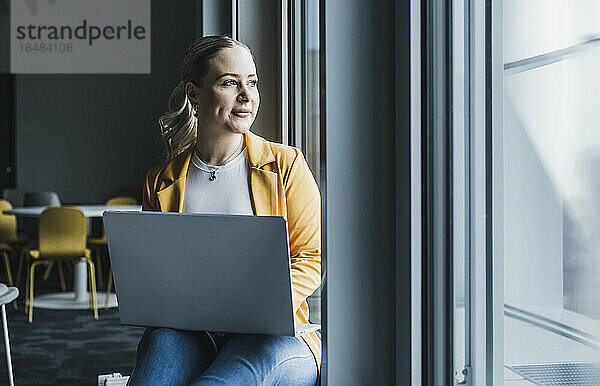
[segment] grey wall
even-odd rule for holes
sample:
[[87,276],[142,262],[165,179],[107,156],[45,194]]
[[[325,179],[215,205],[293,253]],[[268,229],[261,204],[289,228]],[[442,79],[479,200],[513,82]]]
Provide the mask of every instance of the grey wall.
[[329,385],[410,385],[410,328],[411,324],[410,303],[410,125],[409,72],[410,14],[408,1],[385,1],[340,0],[325,2],[325,40],[326,60],[325,101],[326,131],[325,135],[326,181],[326,239],[324,245],[328,278],[326,292],[326,332],[327,340],[324,373]]
[[138,200],[146,171],[161,162],[157,118],[165,111],[170,93],[178,82],[180,66],[185,50],[195,35],[195,0],[180,1],[176,7],[167,2],[153,0],[151,14],[152,41],[151,52],[151,75],[17,75],[16,116],[16,161],[17,187],[21,189],[46,189],[58,191],[62,202],[79,203],[99,203],[116,194],[134,194]]
[[258,115],[252,127],[253,132],[273,141],[281,141],[279,118],[278,119],[280,101],[278,95],[278,89],[277,80],[280,73],[278,65],[278,38],[280,34],[278,24],[279,17],[276,2],[269,0],[244,0],[239,2],[238,18],[239,30],[239,40],[247,44],[253,52],[259,78],[259,88],[261,101]]

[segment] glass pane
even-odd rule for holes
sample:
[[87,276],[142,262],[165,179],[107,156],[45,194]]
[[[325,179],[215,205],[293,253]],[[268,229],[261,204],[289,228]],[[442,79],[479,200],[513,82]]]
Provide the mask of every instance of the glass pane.
[[[304,7],[303,12],[304,32],[303,41],[303,104],[304,108],[302,140],[301,147],[311,170],[319,187],[321,187],[320,178],[320,82],[319,59],[319,0],[307,0],[303,3]],[[321,324],[321,287],[319,287],[312,296],[307,299],[310,309],[311,322]]]
[[306,7],[305,49],[304,53],[305,59],[305,120],[302,146],[308,163],[318,184],[320,185],[320,77],[319,49],[320,45],[319,40],[319,0],[306,0]]
[[504,69],[503,159],[504,283],[505,311],[504,336],[505,384],[544,384],[554,375],[555,384],[600,384],[600,74],[600,47],[595,39],[600,33],[600,3],[586,0],[575,2],[536,0],[526,2],[512,0],[504,2]]

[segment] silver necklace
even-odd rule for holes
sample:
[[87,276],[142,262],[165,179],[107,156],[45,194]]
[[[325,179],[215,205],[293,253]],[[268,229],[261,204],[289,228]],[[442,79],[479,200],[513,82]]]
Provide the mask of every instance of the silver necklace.
[[[243,139],[234,151],[221,165],[217,166],[210,165],[206,163],[204,164],[209,168],[211,175],[209,176],[209,180],[212,181],[216,180],[217,176],[217,171],[229,161],[238,151],[242,145],[243,143]],[[194,151],[197,157],[201,160],[200,153],[199,155],[198,150],[195,146]]]

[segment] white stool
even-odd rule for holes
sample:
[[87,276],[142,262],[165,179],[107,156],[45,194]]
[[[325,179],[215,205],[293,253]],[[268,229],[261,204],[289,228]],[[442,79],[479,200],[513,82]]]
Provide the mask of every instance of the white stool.
[[15,287],[8,287],[4,284],[0,283],[0,300],[2,317],[2,321],[4,337],[6,355],[7,363],[7,369],[9,380],[9,385],[14,386],[14,380],[13,378],[12,363],[8,331],[7,319],[6,314],[6,309],[5,305],[10,303],[18,297],[19,293],[18,289]]
[[120,373],[111,373],[113,374],[98,375],[98,386],[126,386],[130,377],[128,376],[124,376]]

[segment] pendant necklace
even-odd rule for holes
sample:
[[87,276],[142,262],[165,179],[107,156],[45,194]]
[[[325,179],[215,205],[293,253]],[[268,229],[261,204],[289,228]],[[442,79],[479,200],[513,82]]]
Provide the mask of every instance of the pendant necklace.
[[[217,166],[215,166],[209,165],[205,163],[206,165],[209,169],[211,174],[208,179],[211,181],[215,181],[217,177],[217,171],[229,161],[237,152],[242,145],[243,143],[243,138],[240,144],[239,144],[234,151],[221,165]],[[199,159],[201,159],[201,158],[196,147],[195,146],[194,151]]]

